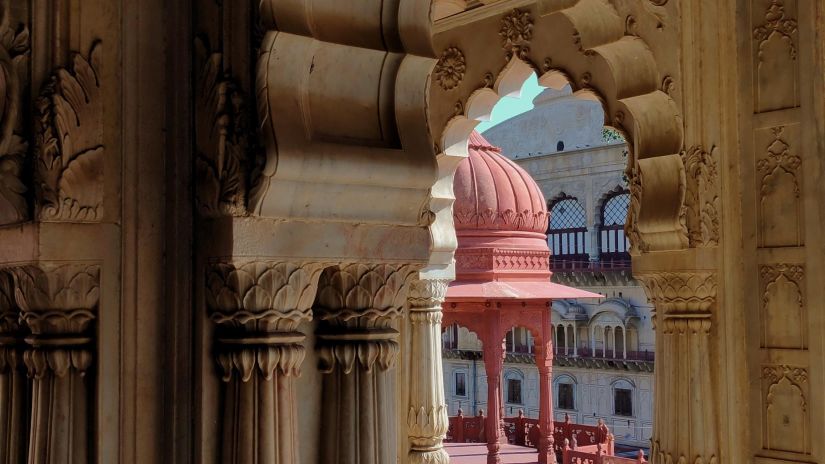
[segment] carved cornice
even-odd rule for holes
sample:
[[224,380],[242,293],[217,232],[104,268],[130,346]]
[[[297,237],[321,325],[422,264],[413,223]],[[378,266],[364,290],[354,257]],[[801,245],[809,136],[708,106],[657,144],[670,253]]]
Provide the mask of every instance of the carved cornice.
[[243,216],[247,214],[246,205],[249,162],[247,155],[250,150],[250,133],[244,95],[233,78],[223,70],[223,54],[207,51],[208,47],[204,42],[198,40],[205,61],[200,74],[196,104],[197,184],[196,201],[200,214],[205,217],[230,216]]
[[720,208],[720,186],[718,172],[718,149],[712,146],[708,152],[702,146],[696,146],[685,151],[681,154],[686,173],[686,188],[683,212],[685,226],[688,232],[689,247],[710,247],[717,246],[719,242],[720,226],[719,212]]
[[40,220],[51,221],[96,222],[103,217],[103,167],[104,161],[102,100],[100,94],[100,42],[95,42],[86,58],[79,54],[74,55],[71,68],[57,70],[45,86],[36,102],[35,143],[36,160],[35,167],[37,213]]
[[705,271],[696,271],[694,272],[665,272],[653,274],[642,274],[637,277],[646,289],[647,293],[657,309],[663,311],[666,318],[671,316],[678,317],[682,316],[689,318],[694,315],[698,318],[702,318],[711,311],[716,299],[717,289],[716,273]]
[[29,210],[26,196],[27,188],[22,179],[28,144],[21,134],[22,129],[21,110],[27,85],[21,76],[25,76],[30,54],[30,35],[27,27],[21,25],[16,31],[10,28],[5,20],[0,26],[0,68],[2,68],[2,79],[0,79],[0,94],[3,98],[0,107],[0,224],[12,224],[29,220]]

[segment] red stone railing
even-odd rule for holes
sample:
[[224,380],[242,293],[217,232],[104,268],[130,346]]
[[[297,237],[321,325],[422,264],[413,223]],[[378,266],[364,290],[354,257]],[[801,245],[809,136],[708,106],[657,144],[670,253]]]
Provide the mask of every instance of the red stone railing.
[[[615,456],[612,451],[608,452],[601,444],[584,446],[585,447],[574,447],[569,440],[565,440],[562,452],[562,464],[647,464],[643,451],[639,450],[636,458],[634,459]],[[612,447],[612,438],[610,441]]]

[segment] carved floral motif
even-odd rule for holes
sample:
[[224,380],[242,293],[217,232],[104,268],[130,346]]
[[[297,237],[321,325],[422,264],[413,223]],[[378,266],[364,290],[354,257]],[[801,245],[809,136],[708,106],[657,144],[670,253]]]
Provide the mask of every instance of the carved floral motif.
[[527,56],[531,39],[533,35],[533,20],[529,11],[522,11],[515,9],[502,18],[499,31],[499,35],[502,40],[502,46],[507,53],[508,60],[513,56],[523,59]]
[[700,145],[682,152],[681,156],[686,173],[686,189],[683,209],[684,221],[688,233],[689,247],[708,247],[717,246],[719,242],[720,226],[719,210],[720,206],[720,189],[718,172],[717,151],[716,147],[712,147],[709,151],[704,150]]
[[625,176],[628,180],[628,188],[630,195],[630,200],[625,228],[625,232],[631,245],[631,250],[635,253],[645,252],[649,251],[649,245],[644,241],[638,228],[637,219],[639,216],[641,208],[641,200],[643,193],[642,174],[638,163],[634,163],[629,165],[625,172]]
[[321,321],[318,336],[321,341],[318,350],[321,372],[332,373],[338,365],[344,374],[350,374],[357,364],[368,373],[377,365],[380,371],[385,371],[394,365],[399,349],[397,340],[398,332],[392,327],[406,304],[409,283],[416,271],[414,266],[386,264],[371,265],[356,263],[328,269],[321,276],[318,288],[318,317]]
[[775,33],[780,35],[788,40],[791,58],[796,58],[797,49],[793,42],[793,36],[797,31],[798,25],[796,20],[791,18],[786,17],[785,12],[784,0],[772,0],[766,11],[764,16],[765,22],[753,29],[753,34],[754,38],[759,41],[760,50],[768,40]]
[[196,125],[197,156],[196,163],[198,183],[197,187],[196,202],[200,213],[207,218],[223,215],[240,216],[246,214],[247,174],[247,152],[249,148],[248,129],[244,97],[236,82],[223,71],[223,57],[221,53],[207,53],[201,73],[197,98]]
[[692,313],[707,313],[716,300],[717,286],[716,276],[713,272],[699,271],[694,272],[665,272],[653,274],[642,274],[636,277],[642,282],[657,310],[662,310],[667,314]]
[[103,171],[104,157],[102,111],[99,76],[101,43],[96,42],[90,50],[88,59],[79,54],[74,54],[71,69],[58,69],[44,87],[36,103],[35,140],[36,161],[35,168],[37,207],[38,216],[42,220],[91,222],[101,220],[103,213]]
[[763,196],[771,193],[771,178],[781,171],[792,175],[794,179],[794,193],[798,198],[800,194],[800,189],[797,172],[801,164],[801,157],[791,154],[789,144],[782,137],[784,126],[778,126],[771,129],[774,137],[774,139],[767,148],[767,156],[761,159],[757,163],[757,168],[762,176],[762,183],[761,192]]
[[458,47],[448,47],[442,54],[436,65],[434,72],[437,81],[443,90],[447,91],[457,87],[463,79],[466,68],[466,61],[463,53]]
[[223,374],[223,380],[229,382],[236,373],[243,382],[249,382],[256,371],[266,380],[271,380],[276,371],[283,375],[299,375],[301,364],[305,356],[305,349],[301,344],[305,337],[296,330],[299,323],[312,318],[311,308],[319,275],[323,266],[316,263],[304,264],[270,261],[253,261],[240,263],[217,263],[210,266],[207,273],[207,304],[213,321],[218,327],[216,357]]
[[0,23],[0,192],[0,224],[11,224],[26,221],[29,217],[28,203],[26,196],[27,188],[22,179],[28,144],[21,135],[21,112],[25,91],[25,80],[20,78],[25,75],[30,53],[30,35],[28,29],[22,25],[17,31],[8,26],[7,7],[3,12],[4,17]]

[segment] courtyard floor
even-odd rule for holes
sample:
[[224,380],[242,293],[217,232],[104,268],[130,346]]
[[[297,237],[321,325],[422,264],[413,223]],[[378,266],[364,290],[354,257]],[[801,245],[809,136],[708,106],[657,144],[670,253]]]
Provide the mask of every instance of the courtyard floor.
[[[451,464],[482,464],[486,463],[487,451],[486,444],[482,443],[445,443],[445,448],[450,456],[450,460]],[[536,449],[506,444],[502,444],[500,450],[501,464],[537,464],[537,454]]]

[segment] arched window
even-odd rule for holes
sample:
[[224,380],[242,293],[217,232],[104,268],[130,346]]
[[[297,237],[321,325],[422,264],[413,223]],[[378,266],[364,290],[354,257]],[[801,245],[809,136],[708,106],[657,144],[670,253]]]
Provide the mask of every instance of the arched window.
[[557,389],[556,408],[563,410],[575,410],[575,380],[567,375],[561,375],[557,381]]
[[585,243],[585,237],[587,233],[585,210],[579,201],[574,197],[563,194],[552,203],[550,208],[550,216],[548,232],[548,243],[551,253],[551,268],[556,269],[573,269],[586,266],[589,260]]
[[614,403],[614,415],[618,416],[633,417],[633,385],[626,380],[621,379],[613,383]]
[[506,402],[510,404],[523,404],[522,388],[523,384],[523,376],[520,372],[512,370],[505,375]]
[[628,266],[630,261],[629,248],[629,242],[625,233],[624,228],[630,200],[630,195],[625,191],[612,194],[606,198],[602,205],[601,215],[600,246],[600,262],[621,266]]

